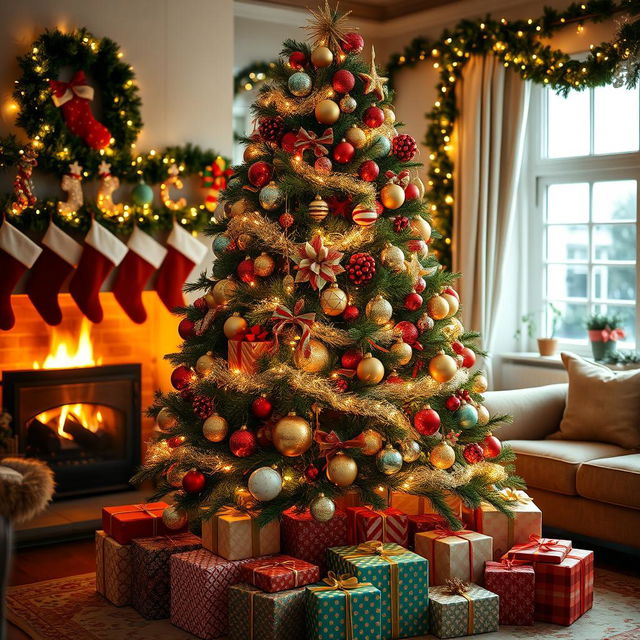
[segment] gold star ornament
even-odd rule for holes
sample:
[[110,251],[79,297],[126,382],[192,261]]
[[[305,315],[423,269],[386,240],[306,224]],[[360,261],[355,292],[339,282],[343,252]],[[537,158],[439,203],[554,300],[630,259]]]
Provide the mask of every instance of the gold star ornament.
[[384,85],[388,82],[388,78],[379,76],[375,64],[375,50],[372,45],[371,62],[371,68],[369,74],[359,73],[358,75],[364,84],[364,94],[374,93],[380,101],[384,100],[385,95],[384,90]]

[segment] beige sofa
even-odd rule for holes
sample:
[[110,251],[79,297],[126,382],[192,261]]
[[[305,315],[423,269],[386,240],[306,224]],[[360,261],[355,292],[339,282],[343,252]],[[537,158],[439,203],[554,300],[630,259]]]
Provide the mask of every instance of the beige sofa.
[[517,454],[516,471],[527,481],[528,492],[543,512],[543,526],[558,528],[571,533],[640,549],[640,453],[607,443],[549,439],[558,429],[564,411],[567,389],[566,383],[533,388],[490,392],[486,392],[486,404],[492,414],[511,414],[514,423],[501,426],[494,434],[509,443]]

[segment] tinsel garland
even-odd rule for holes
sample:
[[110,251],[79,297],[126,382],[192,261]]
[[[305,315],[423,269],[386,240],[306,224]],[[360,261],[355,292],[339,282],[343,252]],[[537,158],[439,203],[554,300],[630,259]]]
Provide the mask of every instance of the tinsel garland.
[[263,107],[272,107],[278,112],[285,113],[289,116],[297,115],[302,116],[307,115],[313,112],[318,102],[324,99],[328,99],[335,96],[335,92],[330,87],[313,92],[303,99],[298,98],[294,99],[287,96],[279,89],[274,85],[267,85],[261,89],[260,97],[258,99],[258,104]]
[[467,371],[463,370],[459,370],[449,382],[442,384],[435,381],[431,376],[427,375],[418,378],[414,381],[405,382],[404,384],[392,384],[378,385],[373,387],[366,392],[367,397],[380,399],[390,402],[401,402],[410,403],[416,400],[421,400],[426,401],[433,396],[443,394],[451,394],[468,380],[469,375]]

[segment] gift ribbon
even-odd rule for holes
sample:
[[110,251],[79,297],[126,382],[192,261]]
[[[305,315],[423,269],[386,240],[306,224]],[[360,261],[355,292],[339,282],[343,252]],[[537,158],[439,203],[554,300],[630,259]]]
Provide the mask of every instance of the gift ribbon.
[[348,448],[361,448],[364,443],[364,437],[362,433],[351,440],[341,441],[339,437],[335,431],[326,432],[316,428],[314,435],[314,440],[318,445],[319,455],[325,457],[325,464],[324,469],[326,469],[329,462],[339,451]]
[[301,338],[298,348],[301,349],[305,358],[309,358],[311,355],[310,341],[311,329],[315,320],[315,313],[311,313],[299,314],[304,305],[304,299],[301,299],[296,302],[293,312],[283,305],[278,305],[272,315],[272,319],[276,320],[273,326],[273,332],[275,339],[275,346],[277,347],[281,331],[289,324],[297,326],[301,329]]
[[346,632],[345,636],[346,640],[353,640],[353,616],[351,596],[350,591],[365,586],[372,586],[372,583],[365,582],[359,583],[357,577],[348,574],[336,575],[333,571],[329,571],[327,577],[322,580],[328,586],[320,586],[308,587],[312,592],[322,592],[338,590],[345,594],[345,620]]
[[437,575],[436,568],[436,552],[435,547],[436,541],[449,537],[456,537],[466,541],[468,543],[469,557],[469,578],[470,582],[473,582],[474,569],[474,558],[472,541],[463,536],[474,533],[472,531],[463,529],[455,531],[446,527],[438,526],[432,531],[437,535],[432,539],[431,549],[434,583]]
[[526,572],[527,569],[531,568],[531,564],[524,560],[511,559],[504,557],[499,561],[487,561],[484,568],[500,568],[507,571],[520,572]]
[[569,546],[562,544],[557,540],[543,538],[532,533],[529,537],[530,542],[522,544],[516,545],[509,551],[509,555],[515,552],[530,549],[534,551],[534,557],[540,554],[558,550],[561,551],[563,550],[568,552],[571,548]]
[[458,578],[455,578],[447,580],[445,588],[446,592],[451,595],[459,595],[466,599],[468,604],[467,619],[467,635],[474,635],[474,603],[470,596],[466,593],[469,589],[469,584]]
[[504,488],[498,492],[503,498],[505,500],[509,502],[514,502],[518,503],[525,504],[529,503],[533,501],[532,499],[526,492],[509,488]]
[[252,570],[253,582],[255,587],[256,572],[263,569],[280,568],[284,568],[294,573],[294,583],[293,588],[297,588],[299,585],[299,575],[301,572],[295,568],[296,560],[285,560],[287,561],[270,562],[265,560],[265,563],[253,568]]
[[301,153],[308,149],[312,149],[316,157],[320,157],[328,154],[328,149],[325,145],[329,145],[333,144],[333,130],[329,126],[320,137],[315,132],[306,130],[300,126],[294,146],[295,150]]
[[250,591],[249,594],[249,640],[253,640],[254,634],[254,595],[259,591]]
[[614,329],[607,328],[600,330],[589,330],[588,333],[590,341],[595,342],[602,342],[606,343],[610,341],[615,341],[625,338],[625,333],[623,329],[619,328]]
[[49,85],[52,92],[52,99],[56,107],[60,107],[72,99],[75,95],[83,99],[91,101],[94,96],[94,89],[90,86],[86,84],[86,77],[84,71],[80,70],[74,74],[70,82],[62,82],[55,80],[50,80]]
[[388,180],[389,183],[396,184],[400,186],[404,189],[408,186],[410,179],[410,173],[408,170],[404,170],[397,174],[390,170],[385,172],[385,176]]
[[219,531],[218,522],[220,517],[228,516],[237,517],[246,517],[250,519],[251,535],[252,556],[257,556],[261,555],[261,551],[260,528],[256,518],[249,514],[237,510],[232,507],[226,506],[217,511],[212,520],[212,534],[216,552],[218,548],[218,539]]

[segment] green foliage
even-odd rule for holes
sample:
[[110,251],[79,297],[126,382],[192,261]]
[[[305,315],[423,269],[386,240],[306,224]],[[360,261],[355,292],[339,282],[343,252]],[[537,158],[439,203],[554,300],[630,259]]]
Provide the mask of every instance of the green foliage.
[[622,325],[622,317],[620,314],[614,313],[610,315],[604,314],[599,314],[595,313],[587,317],[585,322],[587,330],[599,330],[620,328]]

